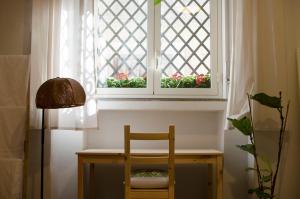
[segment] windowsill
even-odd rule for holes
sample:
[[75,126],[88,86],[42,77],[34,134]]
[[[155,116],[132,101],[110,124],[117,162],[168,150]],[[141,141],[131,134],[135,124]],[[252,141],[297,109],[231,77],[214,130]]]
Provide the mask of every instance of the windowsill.
[[100,110],[113,110],[142,111],[223,111],[226,109],[227,99],[208,99],[176,98],[127,98],[123,99],[119,98],[98,98],[98,106]]

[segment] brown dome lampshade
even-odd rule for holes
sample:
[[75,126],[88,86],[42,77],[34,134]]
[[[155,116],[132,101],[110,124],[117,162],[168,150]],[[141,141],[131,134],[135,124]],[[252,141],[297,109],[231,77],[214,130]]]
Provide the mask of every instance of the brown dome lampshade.
[[83,88],[80,83],[73,79],[69,78],[62,78],[56,77],[58,78],[50,79],[43,83],[38,90],[35,101],[36,103],[36,107],[42,109],[42,117],[41,140],[41,185],[41,192],[40,190],[41,197],[39,198],[43,199],[44,191],[44,160],[45,127],[44,123],[45,123],[44,119],[45,115],[45,109],[50,109],[69,108],[73,107],[82,106],[85,104],[86,96]]
[[76,80],[69,78],[53,78],[55,79],[50,79],[43,83],[38,90],[36,97],[36,104],[37,108],[46,109],[71,108],[70,107],[84,106],[83,105],[85,104],[86,96],[84,90],[80,84]]

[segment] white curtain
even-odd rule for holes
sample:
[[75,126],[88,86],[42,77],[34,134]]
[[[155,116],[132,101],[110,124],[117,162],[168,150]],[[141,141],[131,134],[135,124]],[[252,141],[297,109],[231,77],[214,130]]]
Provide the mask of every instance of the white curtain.
[[94,54],[93,43],[93,0],[33,0],[32,46],[31,63],[31,84],[30,105],[31,119],[30,124],[32,129],[36,129],[40,127],[41,123],[40,119],[41,111],[36,109],[35,104],[35,96],[38,89],[41,84],[48,79],[58,77],[65,77],[72,78],[80,82],[84,88],[87,95],[87,100],[84,107],[80,107],[67,109],[51,110],[47,122],[48,127],[52,128],[69,129],[97,128],[97,111],[96,102],[93,97],[95,92]]
[[257,62],[256,59],[256,20],[257,16],[256,11],[256,0],[229,0],[229,31],[230,39],[229,37],[230,45],[229,43],[230,53],[230,84],[228,98],[227,117],[237,117],[241,116],[245,114],[249,111],[247,97],[247,93],[252,93],[255,88],[255,71]]

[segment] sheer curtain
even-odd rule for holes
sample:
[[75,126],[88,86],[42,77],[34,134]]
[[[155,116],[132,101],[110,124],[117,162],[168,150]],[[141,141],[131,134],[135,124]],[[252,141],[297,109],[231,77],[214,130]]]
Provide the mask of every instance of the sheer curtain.
[[229,43],[230,53],[230,84],[228,98],[227,117],[239,117],[247,113],[248,111],[247,93],[251,93],[255,88],[256,64],[257,66],[256,55],[256,18],[257,20],[256,7],[257,3],[256,0],[229,0],[229,31],[230,39],[229,37],[230,45]]
[[[271,95],[278,95],[279,90],[283,92],[284,102],[291,99],[291,105],[287,127],[288,131],[287,148],[285,153],[286,159],[282,161],[281,169],[285,168],[280,176],[277,188],[281,198],[297,198],[299,179],[295,174],[299,159],[294,159],[299,150],[299,90],[297,77],[296,52],[296,48],[299,48],[299,40],[297,44],[297,38],[299,38],[299,1],[289,0],[266,0],[262,1],[246,0],[241,1],[237,0],[230,0],[230,18],[231,26],[230,30],[231,42],[231,79],[228,106],[228,116],[238,115],[240,116],[247,112],[247,99],[245,94],[248,92],[265,92]],[[274,110],[268,109],[261,106],[254,106],[254,116],[256,129],[263,129],[267,131],[272,131],[278,127],[278,115],[274,114]],[[266,137],[261,133],[260,142],[264,144],[265,148],[270,152],[269,157],[276,157],[272,152],[276,153],[270,140],[274,139],[278,136],[269,133]]]
[[32,46],[31,63],[31,84],[30,105],[31,120],[30,124],[32,129],[37,129],[41,123],[40,120],[41,111],[37,110],[35,106],[35,97],[37,90],[42,83],[48,79],[58,77],[66,77],[75,79],[80,82],[83,86],[87,95],[86,105],[82,107],[67,109],[51,110],[47,123],[50,128],[70,129],[97,128],[97,113],[96,100],[94,99],[95,87],[94,59],[93,36],[93,0],[33,0]]

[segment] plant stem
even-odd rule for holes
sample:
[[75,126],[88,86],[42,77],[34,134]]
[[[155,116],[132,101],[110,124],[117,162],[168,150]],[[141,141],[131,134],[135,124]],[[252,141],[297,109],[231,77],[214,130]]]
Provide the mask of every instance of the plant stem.
[[262,180],[260,167],[258,161],[257,153],[256,151],[255,138],[255,134],[253,121],[252,114],[252,108],[251,103],[250,94],[247,94],[248,98],[248,102],[249,106],[250,117],[252,132],[250,135],[250,140],[251,142],[254,146],[254,155],[253,153],[254,157],[256,166],[258,181],[259,189],[263,191],[263,187]]
[[279,108],[278,110],[280,114],[281,123],[280,136],[279,134],[278,148],[279,146],[277,157],[276,171],[275,172],[274,177],[271,183],[271,196],[273,199],[276,186],[276,182],[279,169],[281,160],[282,148],[283,146],[284,136],[286,129],[287,120],[289,109],[290,102],[288,102],[286,114],[285,119],[283,116],[283,108]]

